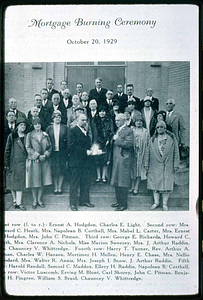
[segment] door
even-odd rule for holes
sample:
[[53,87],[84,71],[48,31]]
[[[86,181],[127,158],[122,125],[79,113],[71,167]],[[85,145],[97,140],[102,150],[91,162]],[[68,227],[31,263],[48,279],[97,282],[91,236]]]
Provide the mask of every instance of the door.
[[116,91],[116,88],[118,84],[122,84],[124,87],[125,81],[125,66],[121,65],[110,65],[103,63],[99,63],[101,64],[93,65],[67,65],[66,70],[66,79],[68,83],[68,86],[70,90],[72,95],[75,94],[76,90],[76,83],[82,83],[83,85],[83,91],[85,91],[89,93],[90,90],[94,88],[94,84],[95,80],[97,77],[101,77],[103,82],[102,86],[107,89],[112,89],[115,95]]

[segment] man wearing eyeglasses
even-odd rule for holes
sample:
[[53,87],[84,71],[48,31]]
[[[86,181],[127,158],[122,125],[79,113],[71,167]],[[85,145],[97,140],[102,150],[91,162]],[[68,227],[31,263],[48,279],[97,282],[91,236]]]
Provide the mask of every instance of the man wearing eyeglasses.
[[175,104],[175,100],[173,99],[168,99],[166,102],[166,108],[167,112],[166,117],[166,123],[170,126],[172,127],[172,131],[176,137],[178,142],[179,147],[182,146],[183,148],[186,147],[186,134],[185,123],[182,115],[177,112],[174,111]]

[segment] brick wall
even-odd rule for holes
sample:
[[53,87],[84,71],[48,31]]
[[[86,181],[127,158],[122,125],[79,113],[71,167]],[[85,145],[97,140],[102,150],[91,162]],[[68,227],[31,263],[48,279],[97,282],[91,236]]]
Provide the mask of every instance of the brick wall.
[[[176,110],[182,114],[186,122],[187,136],[189,141],[189,137],[190,91],[190,67],[189,62],[126,62],[126,74],[125,76],[126,84],[133,83],[135,88],[135,95],[142,99],[146,94],[146,90],[149,86],[154,89],[154,97],[158,98],[160,102],[160,109],[165,109],[165,101],[170,98],[174,98],[176,102]],[[46,87],[46,78],[51,77],[54,81],[54,88],[60,91],[60,81],[65,78],[65,62],[52,63],[13,63],[5,64],[5,108],[7,108],[7,103],[9,98],[14,97],[18,102],[18,108],[24,112],[27,113],[33,105],[34,101],[34,95],[40,92],[41,88]],[[36,68],[37,65],[40,68]]]

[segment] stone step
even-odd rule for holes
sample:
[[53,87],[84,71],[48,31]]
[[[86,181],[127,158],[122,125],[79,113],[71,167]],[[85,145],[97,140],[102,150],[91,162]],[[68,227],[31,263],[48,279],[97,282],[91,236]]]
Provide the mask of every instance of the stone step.
[[[69,193],[64,191],[63,195],[55,195],[48,193],[45,189],[43,196],[43,200],[46,206],[45,210],[60,211],[67,210],[69,206]],[[114,210],[111,208],[111,204],[116,202],[115,193],[98,193],[94,192],[90,194],[90,199],[91,203],[95,204],[95,208],[91,209],[92,210],[100,211],[105,210],[103,211],[108,211]],[[150,210],[150,208],[153,203],[153,197],[149,195],[140,195],[134,196],[130,193],[128,199],[128,204],[129,210]],[[174,198],[170,197],[168,204],[172,209],[172,207],[176,210],[189,210],[189,199],[184,197]],[[32,196],[30,191],[26,191],[23,196],[23,203],[27,210],[32,210]],[[12,198],[11,194],[7,194],[5,198],[5,210],[16,210],[12,208]],[[88,208],[84,207],[80,207],[80,210],[91,210]],[[43,210],[43,209],[37,206],[37,210]],[[160,207],[162,202],[160,198]]]

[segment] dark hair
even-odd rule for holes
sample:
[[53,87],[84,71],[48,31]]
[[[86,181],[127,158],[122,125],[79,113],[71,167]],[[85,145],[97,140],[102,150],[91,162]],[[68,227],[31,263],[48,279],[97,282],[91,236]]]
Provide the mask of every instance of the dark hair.
[[137,103],[133,100],[131,100],[127,102],[127,105],[131,104],[135,105]]
[[129,87],[134,87],[134,85],[132,84],[127,84],[126,88]]
[[166,119],[166,112],[163,110],[159,111],[156,113],[156,119],[157,117],[157,116],[161,114],[163,116],[164,122]]
[[119,101],[115,100],[113,102],[113,106],[119,106]]
[[48,92],[47,88],[42,88],[40,92],[43,92],[41,91],[46,90],[47,92],[48,94]]
[[83,84],[79,82],[80,83],[76,83],[76,88],[78,84],[82,85],[82,89],[83,88]]
[[103,111],[107,112],[107,107],[103,105],[100,105],[98,108],[98,112]]

